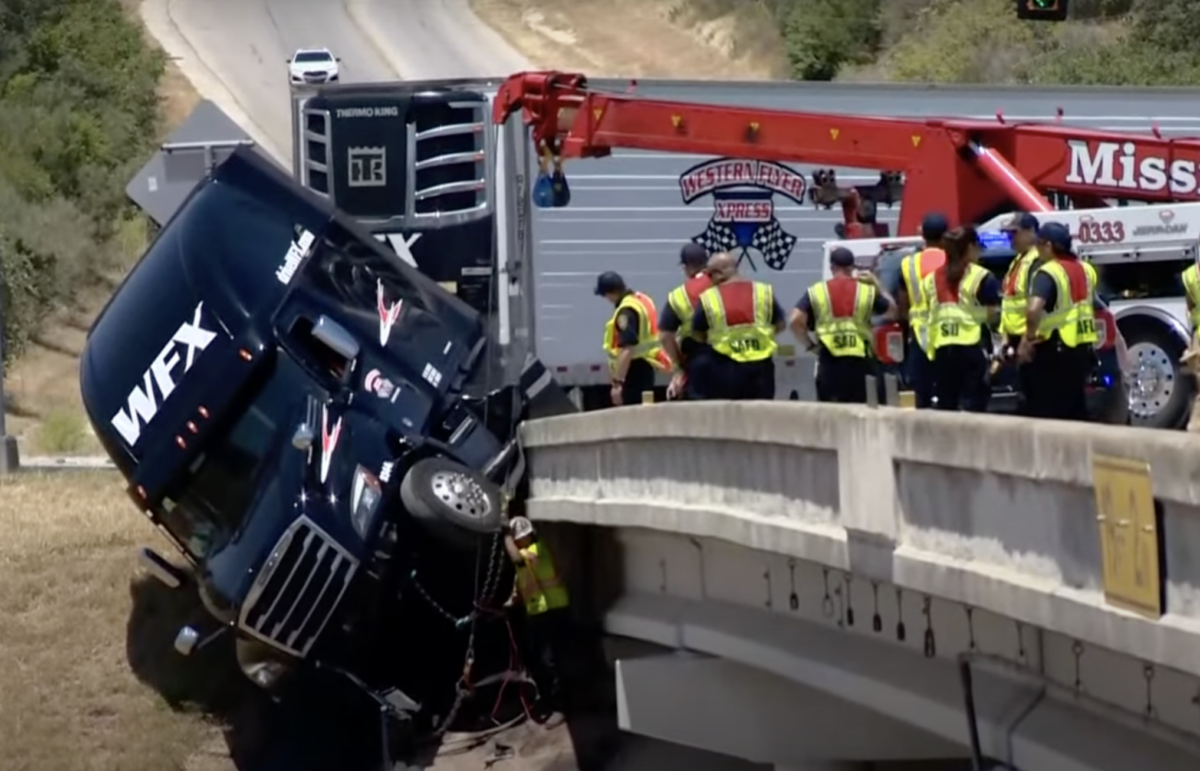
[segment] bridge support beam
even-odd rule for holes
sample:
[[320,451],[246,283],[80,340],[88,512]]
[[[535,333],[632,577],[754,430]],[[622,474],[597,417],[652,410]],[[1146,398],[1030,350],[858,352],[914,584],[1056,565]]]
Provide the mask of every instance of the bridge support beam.
[[622,730],[752,761],[800,771],[852,771],[861,765],[849,761],[885,760],[923,760],[962,757],[962,747],[896,719],[733,661],[680,652],[617,661],[618,721]]
[[[821,759],[894,760],[963,757],[969,744],[961,683],[953,660],[920,657],[919,653],[759,609],[713,601],[702,602],[661,594],[625,596],[609,610],[605,621],[607,633],[632,637],[681,651],[675,664],[667,656],[618,662],[618,718],[623,729],[774,765]],[[1164,771],[1196,771],[1200,751],[1192,741],[1169,740],[1106,708],[1089,708],[1023,681],[981,671],[973,678],[978,725],[984,755],[1025,771],[1129,771],[1132,767]],[[910,729],[886,744],[888,721],[902,721]],[[853,752],[846,735],[870,746],[871,754]],[[784,690],[787,683],[804,687],[825,697]],[[880,722],[855,724],[858,716],[874,713]],[[744,668],[726,668],[735,661]]]

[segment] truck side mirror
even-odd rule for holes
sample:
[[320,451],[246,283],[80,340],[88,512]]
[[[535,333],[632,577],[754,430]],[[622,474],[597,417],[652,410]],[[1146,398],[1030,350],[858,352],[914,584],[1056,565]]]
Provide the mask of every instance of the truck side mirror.
[[313,337],[324,344],[331,350],[339,355],[348,362],[358,357],[360,346],[349,331],[326,315],[322,314],[318,319],[312,330]]

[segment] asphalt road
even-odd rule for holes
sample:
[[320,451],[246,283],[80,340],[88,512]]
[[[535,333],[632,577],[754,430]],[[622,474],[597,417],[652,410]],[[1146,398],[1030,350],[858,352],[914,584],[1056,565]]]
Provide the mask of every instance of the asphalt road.
[[471,74],[504,72],[524,68],[524,61],[471,13],[466,0],[149,0],[143,12],[151,31],[171,56],[177,57],[185,73],[205,98],[211,98],[279,158],[290,164],[291,126],[286,62],[298,47],[327,47],[341,58],[341,79],[343,83],[455,77]]

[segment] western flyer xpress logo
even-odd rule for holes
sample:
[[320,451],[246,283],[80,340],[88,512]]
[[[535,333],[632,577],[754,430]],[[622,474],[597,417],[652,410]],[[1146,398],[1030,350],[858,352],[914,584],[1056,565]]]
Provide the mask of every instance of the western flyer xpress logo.
[[775,162],[723,158],[698,164],[682,174],[679,181],[683,201],[687,205],[710,194],[713,198],[714,211],[705,231],[691,239],[711,253],[729,252],[738,256],[739,264],[746,259],[757,272],[756,256],[774,270],[783,271],[798,239],[783,230],[775,215],[774,198],[779,194],[796,203],[802,203],[806,185],[804,177],[786,166]]

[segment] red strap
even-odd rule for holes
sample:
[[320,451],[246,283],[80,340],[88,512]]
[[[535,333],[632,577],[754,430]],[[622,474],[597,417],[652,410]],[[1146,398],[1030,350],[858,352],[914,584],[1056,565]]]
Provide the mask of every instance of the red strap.
[[1059,258],[1058,262],[1065,272],[1069,282],[1071,299],[1072,304],[1082,302],[1088,298],[1088,281],[1085,266],[1074,256],[1067,258]]
[[712,285],[711,277],[707,274],[701,273],[685,282],[684,289],[689,302],[694,309],[698,305],[700,295]]
[[934,271],[944,266],[946,262],[946,254],[942,249],[936,248],[926,248],[920,254],[920,276],[924,278]]
[[721,296],[727,326],[749,325],[755,323],[755,284],[751,281],[743,280],[726,283],[719,286],[718,290]]
[[833,318],[853,318],[855,309],[856,297],[859,283],[856,279],[846,276],[837,276],[827,281],[826,286],[830,301],[830,311]]
[[949,273],[945,265],[937,269],[934,273],[934,277],[936,292],[936,301],[938,304],[949,303],[957,303],[959,300],[959,286],[952,286],[949,280]]

